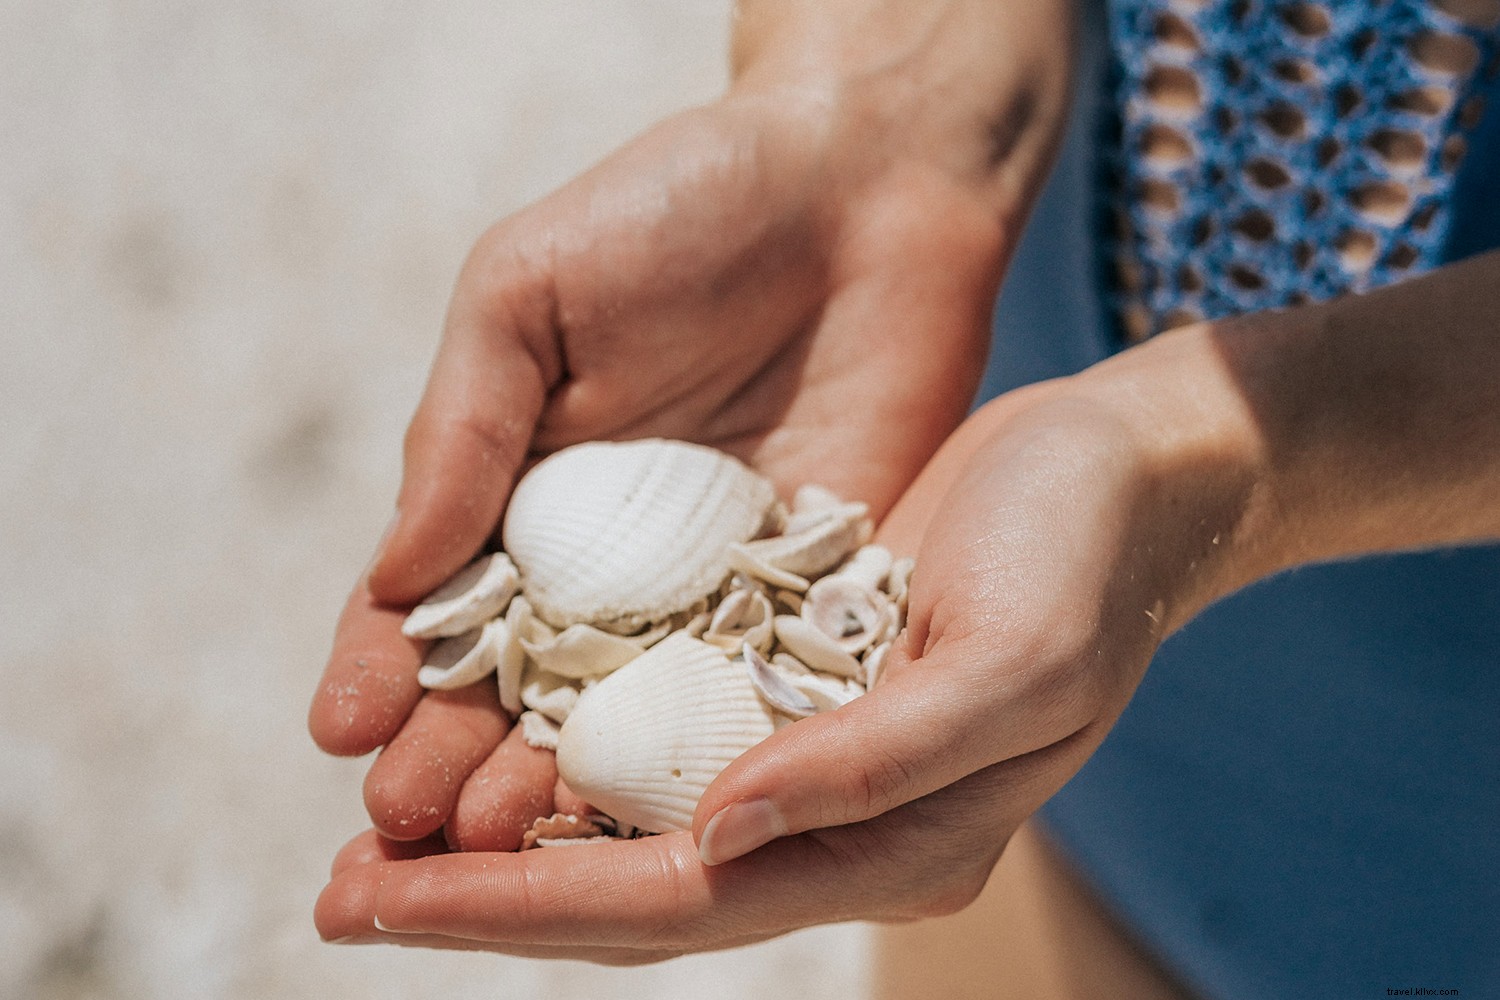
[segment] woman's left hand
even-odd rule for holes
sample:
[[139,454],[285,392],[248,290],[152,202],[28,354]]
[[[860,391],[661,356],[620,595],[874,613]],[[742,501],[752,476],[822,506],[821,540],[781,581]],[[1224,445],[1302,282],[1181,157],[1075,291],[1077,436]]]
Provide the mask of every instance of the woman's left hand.
[[705,793],[692,831],[617,843],[511,853],[442,853],[441,844],[396,846],[369,832],[346,847],[317,906],[318,928],[325,938],[492,950],[628,964],[746,943],[804,926],[853,919],[903,919],[955,911],[976,897],[1011,833],[1080,767],[1121,712],[1164,632],[1188,613],[1214,552],[1238,527],[1250,483],[1234,450],[1205,439],[1201,447],[1165,449],[1138,429],[1137,410],[1082,377],[1015,392],[979,412],[954,435],[886,521],[881,538],[894,549],[917,553],[908,626],[879,688],[842,708],[788,726],[732,764]]

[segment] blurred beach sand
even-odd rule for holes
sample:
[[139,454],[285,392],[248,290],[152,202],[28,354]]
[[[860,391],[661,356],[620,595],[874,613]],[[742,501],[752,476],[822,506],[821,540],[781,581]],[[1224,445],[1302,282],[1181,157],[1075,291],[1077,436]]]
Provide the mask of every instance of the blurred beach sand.
[[866,930],[826,928],[753,948],[633,970],[388,948],[335,948],[318,942],[309,914],[335,849],[365,825],[358,788],[367,762],[327,759],[313,748],[302,723],[341,602],[388,517],[398,480],[400,437],[426,374],[451,284],[465,251],[485,226],[565,180],[660,115],[712,97],[723,84],[728,4],[692,0],[377,4],[128,2],[63,4],[12,0],[0,14],[0,484],[0,996],[23,998],[527,997],[858,997],[866,992]]

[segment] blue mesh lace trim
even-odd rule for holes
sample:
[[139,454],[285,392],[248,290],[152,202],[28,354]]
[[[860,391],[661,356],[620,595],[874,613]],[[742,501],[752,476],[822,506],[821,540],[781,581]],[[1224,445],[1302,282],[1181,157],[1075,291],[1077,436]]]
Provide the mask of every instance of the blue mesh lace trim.
[[1112,174],[1114,303],[1127,339],[1138,339],[1184,322],[1319,300],[1392,282],[1436,263],[1448,228],[1454,174],[1484,109],[1478,81],[1500,70],[1500,0],[1333,0],[1281,3],[1264,0],[1118,0],[1111,6],[1111,31],[1118,67],[1117,98],[1120,132],[1106,163]]

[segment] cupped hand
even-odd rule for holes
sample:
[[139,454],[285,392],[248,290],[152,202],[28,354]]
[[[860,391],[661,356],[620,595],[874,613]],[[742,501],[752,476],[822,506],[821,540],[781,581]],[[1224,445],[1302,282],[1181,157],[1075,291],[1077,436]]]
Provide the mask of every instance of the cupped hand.
[[423,695],[414,678],[423,648],[398,633],[404,610],[474,556],[496,529],[512,483],[527,460],[577,441],[659,436],[702,442],[732,452],[764,471],[785,490],[815,480],[884,512],[963,415],[982,367],[990,305],[1012,226],[980,179],[910,154],[860,158],[880,144],[823,95],[756,91],[668,119],[551,197],[498,224],[480,240],[461,272],[429,383],[407,435],[397,519],[345,610],[309,718],[314,739],[329,752],[358,755],[385,744],[365,783],[366,804],[378,828],[392,838],[422,838],[453,817],[465,781],[493,752],[510,725],[487,689]]
[[1219,538],[1236,532],[1254,481],[1242,456],[1212,440],[1164,443],[1140,431],[1138,402],[1127,395],[1105,404],[1085,379],[1013,393],[976,414],[954,435],[886,520],[881,536],[895,549],[917,553],[908,626],[879,687],[844,707],[787,726],[729,766],[700,801],[692,834],[510,854],[476,853],[391,859],[368,838],[351,846],[317,906],[318,927],[325,937],[472,948],[626,963],[739,944],[811,924],[852,919],[899,919],[952,911],[973,900],[1012,832],[1083,764],[1125,705],[1162,636],[1201,604]]

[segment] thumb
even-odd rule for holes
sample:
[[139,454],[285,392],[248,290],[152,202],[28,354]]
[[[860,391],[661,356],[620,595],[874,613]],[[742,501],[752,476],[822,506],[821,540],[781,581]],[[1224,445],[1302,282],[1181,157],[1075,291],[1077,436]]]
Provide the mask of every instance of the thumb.
[[535,346],[552,340],[549,283],[537,273],[520,270],[496,277],[475,252],[458,283],[441,345],[425,390],[405,437],[403,479],[397,503],[397,515],[370,568],[369,589],[378,602],[400,605],[419,601],[476,555],[497,524],[517,472],[527,454],[546,395],[549,371],[560,366]]
[[[1046,747],[1080,730],[1091,721],[1086,701],[1066,694],[1052,671],[1036,668],[1043,658],[1025,654],[1001,658],[992,651],[1007,647],[969,637],[943,648],[941,643],[916,660],[899,643],[880,687],[834,711],[822,713],[787,726],[734,761],[705,792],[697,807],[693,829],[702,861],[711,866],[739,857],[778,837],[867,820],[947,786],[989,766]],[[1031,655],[1042,652],[1024,641]]]

